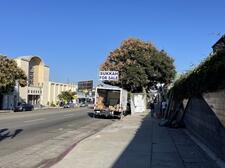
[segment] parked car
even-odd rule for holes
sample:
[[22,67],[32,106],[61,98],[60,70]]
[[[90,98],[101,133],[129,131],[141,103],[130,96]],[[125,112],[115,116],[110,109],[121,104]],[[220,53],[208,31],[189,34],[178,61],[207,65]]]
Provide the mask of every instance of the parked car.
[[14,112],[25,111],[32,111],[34,108],[34,106],[30,104],[24,103],[22,103],[20,104],[14,108]]
[[74,108],[75,106],[75,104],[73,103],[68,103],[63,106],[65,108]]
[[82,102],[82,104],[81,102],[79,106],[81,107],[85,107],[88,106],[86,103]]

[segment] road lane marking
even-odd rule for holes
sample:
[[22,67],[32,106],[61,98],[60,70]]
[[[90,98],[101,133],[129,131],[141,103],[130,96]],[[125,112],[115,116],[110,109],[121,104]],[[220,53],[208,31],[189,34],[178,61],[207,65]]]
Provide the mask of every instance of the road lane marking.
[[74,114],[68,114],[64,115],[65,117],[70,116],[74,116]]
[[41,118],[37,119],[24,121],[24,123],[26,123],[33,122],[46,120],[46,118]]

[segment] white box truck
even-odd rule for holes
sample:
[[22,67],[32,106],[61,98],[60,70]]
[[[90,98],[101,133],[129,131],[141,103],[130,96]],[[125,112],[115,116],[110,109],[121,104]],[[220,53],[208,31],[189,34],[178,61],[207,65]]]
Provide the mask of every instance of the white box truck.
[[94,115],[94,117],[100,116],[109,117],[117,117],[120,119],[126,114],[127,108],[127,103],[128,95],[127,91],[123,89],[118,87],[105,85],[101,85],[96,87],[95,96]]

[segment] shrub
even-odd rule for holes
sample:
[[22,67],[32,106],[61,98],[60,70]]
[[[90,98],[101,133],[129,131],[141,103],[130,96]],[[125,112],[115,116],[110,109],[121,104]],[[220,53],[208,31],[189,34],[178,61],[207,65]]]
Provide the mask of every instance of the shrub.
[[52,107],[56,107],[56,106],[52,101],[50,106]]
[[178,99],[183,99],[209,92],[216,91],[216,90],[225,89],[225,76],[224,78],[225,72],[225,50],[223,49],[211,55],[202,62],[198,67],[191,71],[183,75],[175,82],[173,87],[170,89],[169,93],[173,93],[176,97]]

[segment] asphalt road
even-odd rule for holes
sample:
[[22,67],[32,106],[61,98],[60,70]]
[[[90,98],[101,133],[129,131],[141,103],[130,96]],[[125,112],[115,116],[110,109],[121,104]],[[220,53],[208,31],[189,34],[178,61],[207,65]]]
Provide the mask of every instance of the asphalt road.
[[[10,166],[10,165],[6,163],[7,159],[7,156],[12,157],[14,153],[18,155],[18,151],[24,151],[31,147],[40,144],[44,144],[44,142],[48,141],[65,134],[76,130],[78,131],[80,130],[80,134],[85,132],[79,129],[84,127],[88,130],[96,131],[112,123],[114,120],[106,119],[96,119],[91,117],[92,109],[84,108],[69,110],[50,110],[27,112],[23,112],[7,114],[0,114],[0,162],[0,167],[5,167],[1,165],[5,165]],[[55,146],[54,145],[50,145],[43,148],[45,151]],[[64,146],[64,151],[68,149],[68,144]],[[42,152],[40,148],[37,153]],[[63,153],[63,148],[59,151]],[[2,156],[5,160],[1,160]],[[38,163],[35,162],[32,166]],[[61,138],[60,142],[64,140]],[[88,134],[89,131],[85,131]],[[73,144],[73,141],[69,142]],[[23,157],[21,156],[15,156],[18,157]],[[70,134],[72,135],[74,139],[74,135]],[[67,136],[66,138],[71,138]],[[60,154],[58,150],[58,155]],[[79,133],[76,135],[79,136]],[[95,124],[95,126],[92,125]]]

